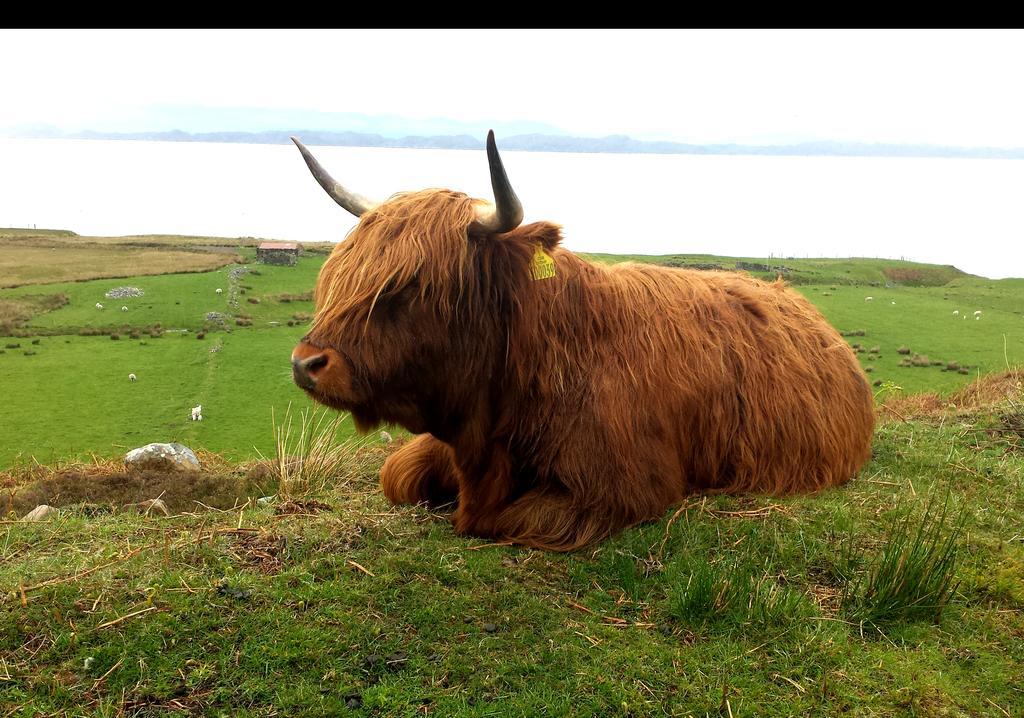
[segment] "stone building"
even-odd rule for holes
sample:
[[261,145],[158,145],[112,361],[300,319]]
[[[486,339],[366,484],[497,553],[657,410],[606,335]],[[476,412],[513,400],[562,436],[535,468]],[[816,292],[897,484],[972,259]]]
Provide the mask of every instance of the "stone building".
[[260,263],[283,265],[295,265],[301,248],[297,242],[263,242],[257,247],[256,254],[256,261]]

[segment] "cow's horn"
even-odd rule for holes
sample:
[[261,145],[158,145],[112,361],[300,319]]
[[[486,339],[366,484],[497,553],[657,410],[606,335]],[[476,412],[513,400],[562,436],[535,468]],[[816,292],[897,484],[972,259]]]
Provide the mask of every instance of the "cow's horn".
[[308,150],[296,137],[292,136],[290,138],[298,148],[315,179],[336,202],[350,213],[358,217],[378,204],[348,190],[333,179]]
[[494,205],[478,207],[476,218],[469,228],[469,234],[492,234],[510,231],[519,225],[523,218],[523,209],[508,179],[496,146],[493,129],[487,135],[487,150],[494,201]]

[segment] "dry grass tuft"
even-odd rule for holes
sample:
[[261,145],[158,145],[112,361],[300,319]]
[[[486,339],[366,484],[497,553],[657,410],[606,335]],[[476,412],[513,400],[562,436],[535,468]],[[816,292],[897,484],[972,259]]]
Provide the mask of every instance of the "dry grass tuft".
[[204,471],[192,472],[147,470],[127,472],[121,464],[116,469],[104,470],[91,467],[61,469],[4,491],[0,505],[6,515],[12,512],[20,518],[38,505],[45,504],[61,508],[79,507],[86,513],[111,513],[135,506],[145,501],[160,498],[171,513],[208,509],[229,509],[243,504],[252,497],[275,492],[272,484],[252,482],[244,476]]
[[69,461],[46,465],[35,462],[0,472],[0,511],[5,515],[23,516],[39,504],[46,504],[61,508],[75,507],[88,514],[113,513],[159,497],[173,514],[205,508],[227,509],[243,504],[252,497],[276,493],[276,480],[271,472],[259,473],[236,466],[218,454],[199,449],[196,453],[203,468],[200,472],[162,471],[150,470],[129,472],[121,459],[94,459],[90,462]]
[[945,398],[934,392],[926,392],[903,396],[889,394],[879,407],[879,413],[882,418],[903,420],[911,418],[934,418],[945,414],[968,415],[999,410],[1004,414],[1008,404],[1010,413],[1015,413],[1013,408],[1020,409],[1024,401],[1024,369],[1014,368],[1004,372],[985,375]]
[[370,458],[358,450],[367,444],[367,439],[353,436],[343,439],[337,438],[348,415],[317,407],[303,409],[296,417],[292,415],[290,402],[283,418],[279,424],[271,410],[275,441],[275,453],[271,460],[261,454],[279,485],[279,490],[283,498],[292,499],[313,492],[322,492],[329,487],[344,486],[368,471]]
[[143,242],[107,243],[100,238],[75,237],[32,237],[12,238],[4,241],[5,250],[0,256],[0,285],[4,288],[24,285],[182,272],[210,271],[235,262],[239,256],[229,248],[224,252],[211,252],[168,244],[163,245]]

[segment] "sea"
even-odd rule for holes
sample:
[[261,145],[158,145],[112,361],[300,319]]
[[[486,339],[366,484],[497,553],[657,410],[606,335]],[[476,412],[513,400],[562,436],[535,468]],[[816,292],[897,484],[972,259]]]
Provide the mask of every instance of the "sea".
[[[880,257],[949,265],[987,278],[1024,277],[1024,160],[879,157],[614,154],[505,151],[502,155],[508,175],[524,207],[525,221],[549,220],[562,226],[564,246],[574,251],[628,254],[710,254],[741,257]],[[0,139],[0,227],[67,229],[83,235],[171,234],[341,242],[356,222],[318,187],[293,145],[97,140]],[[486,199],[492,196],[484,151],[310,146],[335,179],[362,195],[381,201],[396,192],[443,186]]]

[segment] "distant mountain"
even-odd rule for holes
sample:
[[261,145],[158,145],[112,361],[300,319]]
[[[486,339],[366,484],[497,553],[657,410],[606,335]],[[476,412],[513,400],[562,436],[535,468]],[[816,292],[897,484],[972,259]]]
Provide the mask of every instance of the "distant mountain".
[[[907,145],[828,141],[805,142],[785,145],[691,144],[668,141],[641,141],[622,134],[596,138],[537,132],[510,134],[496,130],[502,149],[511,150],[553,152],[801,156],[865,156],[1024,159],[1024,148],[962,147],[927,145]],[[449,134],[412,134],[392,136],[376,132],[340,131],[311,128],[288,130],[186,132],[180,130],[137,132],[83,131],[67,133],[47,124],[11,128],[4,134],[9,137],[81,139],[96,139],[265,144],[288,144],[290,135],[299,136],[306,144],[317,145],[434,149],[482,149],[487,125],[478,130]]]
[[[63,130],[70,133],[85,129],[104,134],[161,133],[175,131],[190,133],[219,133],[228,127],[232,132],[257,134],[287,128],[321,131],[343,131],[387,137],[468,135],[482,137],[491,128],[501,137],[528,133],[566,134],[564,130],[551,124],[535,121],[491,119],[468,121],[445,118],[422,118],[288,108],[242,107],[219,107],[184,105],[158,105],[123,111],[76,126],[64,125]],[[47,126],[24,125],[19,129],[46,130]]]

